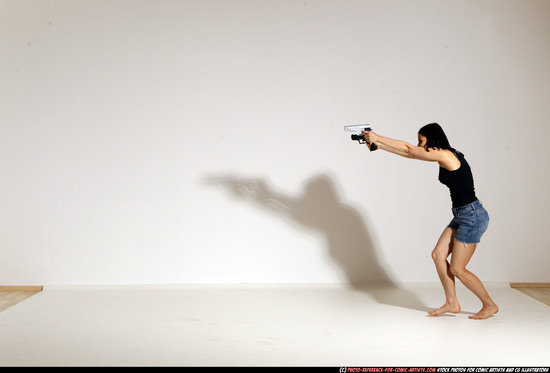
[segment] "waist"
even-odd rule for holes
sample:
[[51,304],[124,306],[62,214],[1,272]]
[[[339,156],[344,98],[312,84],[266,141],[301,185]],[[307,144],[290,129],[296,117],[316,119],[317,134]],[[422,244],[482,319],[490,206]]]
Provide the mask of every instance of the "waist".
[[452,208],[452,211],[455,216],[459,214],[474,212],[478,210],[482,211],[485,210],[481,202],[482,201],[477,200],[473,202],[463,206],[457,207]]

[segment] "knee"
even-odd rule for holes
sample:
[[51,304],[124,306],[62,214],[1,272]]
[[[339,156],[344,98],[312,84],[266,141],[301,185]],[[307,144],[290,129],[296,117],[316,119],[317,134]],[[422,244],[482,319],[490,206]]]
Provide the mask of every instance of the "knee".
[[446,261],[447,258],[439,253],[439,252],[435,250],[433,251],[432,252],[432,258],[435,263],[437,263],[441,262]]
[[464,274],[466,272],[466,268],[461,266],[453,265],[451,263],[449,270],[452,275],[458,278],[461,278]]

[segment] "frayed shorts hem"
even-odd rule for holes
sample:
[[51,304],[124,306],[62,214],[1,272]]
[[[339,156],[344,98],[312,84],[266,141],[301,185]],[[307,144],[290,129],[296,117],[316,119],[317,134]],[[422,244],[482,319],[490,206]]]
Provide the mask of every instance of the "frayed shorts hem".
[[476,242],[467,242],[459,240],[455,238],[455,241],[466,245],[471,244],[479,244],[480,242],[480,240]]

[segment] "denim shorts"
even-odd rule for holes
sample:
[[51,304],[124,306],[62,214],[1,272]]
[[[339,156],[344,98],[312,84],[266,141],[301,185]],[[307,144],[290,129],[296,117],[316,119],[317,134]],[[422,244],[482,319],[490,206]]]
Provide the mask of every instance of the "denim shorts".
[[468,244],[475,243],[479,243],[482,235],[487,230],[490,219],[488,213],[482,205],[480,201],[477,200],[467,205],[452,209],[454,217],[447,227],[457,230],[455,240]]

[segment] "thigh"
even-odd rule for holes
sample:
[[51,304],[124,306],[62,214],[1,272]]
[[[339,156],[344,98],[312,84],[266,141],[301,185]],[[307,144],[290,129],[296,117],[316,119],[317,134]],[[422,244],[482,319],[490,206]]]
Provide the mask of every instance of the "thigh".
[[439,239],[433,251],[433,256],[441,259],[445,259],[452,253],[456,235],[457,231],[450,227],[446,227]]
[[466,243],[459,241],[455,241],[454,244],[453,251],[451,259],[451,267],[464,269],[469,262],[475,251],[477,244],[473,243]]

